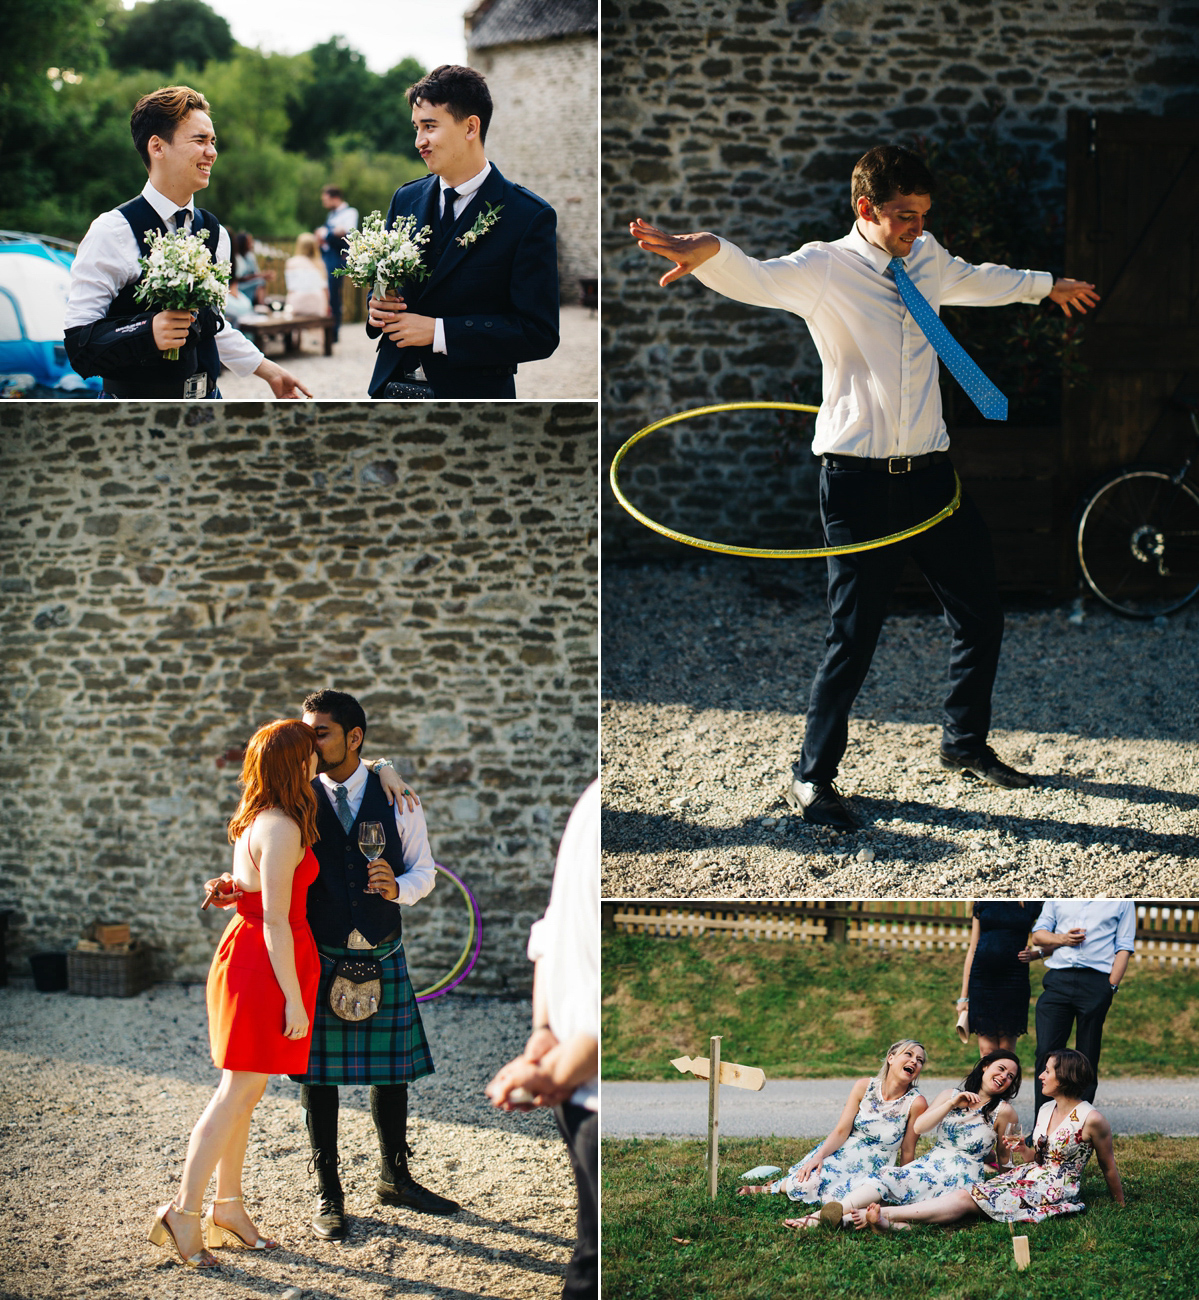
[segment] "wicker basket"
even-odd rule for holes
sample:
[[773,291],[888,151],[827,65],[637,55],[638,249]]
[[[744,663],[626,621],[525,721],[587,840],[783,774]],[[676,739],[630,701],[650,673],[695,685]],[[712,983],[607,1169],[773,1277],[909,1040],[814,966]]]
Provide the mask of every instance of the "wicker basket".
[[135,996],[152,983],[149,966],[149,953],[134,943],[128,951],[117,952],[72,950],[67,953],[69,993],[78,995],[128,997]]

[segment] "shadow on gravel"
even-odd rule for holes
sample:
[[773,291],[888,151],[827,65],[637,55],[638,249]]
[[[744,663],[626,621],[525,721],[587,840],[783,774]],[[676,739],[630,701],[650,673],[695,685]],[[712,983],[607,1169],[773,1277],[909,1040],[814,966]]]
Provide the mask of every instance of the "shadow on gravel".
[[1038,784],[1051,788],[1073,790],[1082,795],[1099,799],[1110,799],[1124,803],[1153,805],[1162,804],[1182,810],[1199,810],[1199,795],[1147,786],[1094,781],[1058,775],[1038,778]]

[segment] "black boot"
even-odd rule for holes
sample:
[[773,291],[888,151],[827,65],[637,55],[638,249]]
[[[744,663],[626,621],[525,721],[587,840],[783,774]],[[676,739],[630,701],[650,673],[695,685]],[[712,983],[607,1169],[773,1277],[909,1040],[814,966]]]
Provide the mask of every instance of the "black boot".
[[406,1141],[408,1084],[393,1084],[382,1086],[372,1086],[370,1091],[371,1111],[379,1140],[382,1169],[375,1188],[380,1203],[403,1206],[428,1214],[451,1215],[461,1208],[458,1203],[424,1188],[410,1176],[407,1161],[412,1152]]
[[301,1091],[301,1099],[311,1151],[310,1173],[315,1172],[318,1183],[318,1200],[312,1226],[316,1236],[326,1240],[344,1240],[349,1234],[344,1208],[344,1196],[337,1170],[338,1165],[337,1142],[339,1097],[337,1087],[331,1085],[313,1086],[303,1085]]

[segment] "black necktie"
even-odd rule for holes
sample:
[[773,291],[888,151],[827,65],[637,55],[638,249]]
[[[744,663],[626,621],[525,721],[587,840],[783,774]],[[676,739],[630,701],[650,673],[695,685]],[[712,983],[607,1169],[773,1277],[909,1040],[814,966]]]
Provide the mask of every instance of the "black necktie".
[[185,224],[190,214],[189,209],[180,209],[174,215],[174,219],[177,233],[185,231]]
[[436,236],[436,247],[438,256],[443,250],[455,221],[454,204],[458,196],[457,191],[451,187],[446,187],[443,192],[444,200],[444,210],[440,216]]

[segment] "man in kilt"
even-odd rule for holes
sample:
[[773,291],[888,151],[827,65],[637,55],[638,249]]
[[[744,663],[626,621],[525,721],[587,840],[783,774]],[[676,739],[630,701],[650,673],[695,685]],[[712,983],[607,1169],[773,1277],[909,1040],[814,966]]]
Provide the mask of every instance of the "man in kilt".
[[[317,731],[320,756],[313,787],[317,795],[319,840],[313,847],[320,871],[307,896],[307,916],[319,949],[322,970],[307,1074],[290,1076],[301,1085],[301,1099],[320,1195],[312,1228],[321,1239],[341,1240],[349,1234],[338,1167],[338,1085],[370,1085],[370,1104],[382,1158],[376,1189],[378,1201],[439,1215],[456,1213],[460,1205],[421,1186],[409,1173],[407,1135],[408,1083],[434,1071],[401,940],[401,907],[414,905],[434,888],[435,871],[422,809],[397,798],[393,809],[379,776],[359,760],[367,722],[359,701],[341,691],[321,690],[305,699],[303,720]],[[346,1020],[329,1003],[335,968],[344,959],[365,958],[379,962],[381,983],[376,1010],[365,1019]],[[383,825],[385,848],[370,864],[358,846],[359,824],[373,821]]]

